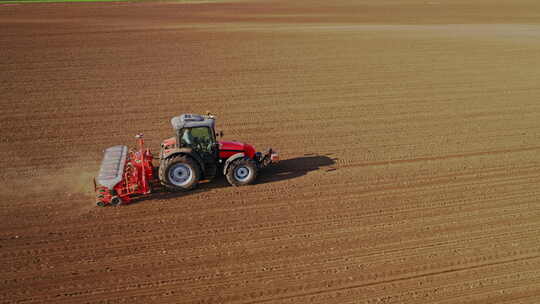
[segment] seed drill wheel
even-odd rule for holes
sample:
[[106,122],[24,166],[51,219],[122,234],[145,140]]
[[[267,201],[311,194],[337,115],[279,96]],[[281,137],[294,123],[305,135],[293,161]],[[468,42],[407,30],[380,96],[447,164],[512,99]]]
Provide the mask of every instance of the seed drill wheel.
[[105,207],[105,203],[101,201],[99,201],[95,204],[99,207]]
[[161,182],[168,190],[177,191],[185,191],[190,190],[196,187],[201,175],[198,164],[189,156],[181,155],[177,155],[172,157],[165,159],[160,166],[159,171],[159,178]]
[[122,202],[121,198],[120,198],[116,196],[112,198],[111,199],[111,205],[116,206],[118,206],[122,204]]
[[255,180],[257,178],[258,170],[257,166],[253,160],[247,158],[243,158],[234,161],[227,170],[226,177],[229,183],[234,186],[240,186],[252,184]]

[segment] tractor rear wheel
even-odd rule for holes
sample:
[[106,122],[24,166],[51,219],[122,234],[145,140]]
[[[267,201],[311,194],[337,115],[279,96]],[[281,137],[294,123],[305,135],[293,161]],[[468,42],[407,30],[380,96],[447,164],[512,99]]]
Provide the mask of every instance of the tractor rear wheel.
[[226,177],[229,183],[234,186],[240,186],[252,184],[255,180],[257,176],[258,170],[256,163],[252,160],[248,158],[242,158],[244,159],[239,159],[230,164],[226,174]]
[[175,191],[185,191],[190,190],[196,187],[201,175],[199,167],[197,163],[193,159],[188,156],[182,155],[175,155],[177,156],[170,157],[162,161],[159,168],[159,178],[161,182],[168,190]]

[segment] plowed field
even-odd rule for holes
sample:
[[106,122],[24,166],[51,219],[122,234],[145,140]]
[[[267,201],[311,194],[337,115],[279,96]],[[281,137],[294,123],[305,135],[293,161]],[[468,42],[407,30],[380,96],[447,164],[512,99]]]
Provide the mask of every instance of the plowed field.
[[[11,303],[464,303],[540,303],[540,4],[536,1],[439,0],[295,1],[274,0],[231,3],[126,3],[0,4],[0,302]],[[184,113],[203,113],[208,110],[218,115],[218,128],[225,132],[225,139],[245,141],[261,149],[272,146],[280,151],[283,162],[261,174],[256,185],[233,188],[222,177],[187,194],[159,194],[122,207],[99,208],[94,205],[91,179],[97,172],[104,148],[118,144],[135,145],[134,134],[144,132],[148,145],[156,152],[162,139],[172,136],[170,117]]]

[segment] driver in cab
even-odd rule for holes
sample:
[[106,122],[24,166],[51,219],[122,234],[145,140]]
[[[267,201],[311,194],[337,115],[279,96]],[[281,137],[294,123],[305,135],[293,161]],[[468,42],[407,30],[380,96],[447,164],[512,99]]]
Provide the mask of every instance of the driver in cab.
[[182,145],[189,146],[193,147],[194,141],[193,137],[191,133],[191,129],[185,129],[182,136],[181,141],[182,139]]

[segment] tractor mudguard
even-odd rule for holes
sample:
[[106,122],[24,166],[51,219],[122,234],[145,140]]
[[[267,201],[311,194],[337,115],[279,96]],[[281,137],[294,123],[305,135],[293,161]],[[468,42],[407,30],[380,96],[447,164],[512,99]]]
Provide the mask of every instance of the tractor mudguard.
[[173,148],[165,150],[162,149],[159,157],[164,159],[169,157],[175,154],[182,153],[189,154],[193,154],[193,150],[190,148]]
[[227,171],[227,170],[229,166],[234,160],[245,157],[245,154],[242,152],[238,153],[237,153],[231,156],[227,159],[223,168],[223,174],[226,175]]
[[202,171],[200,172],[205,172],[205,168],[204,163],[201,157],[190,148],[175,148],[168,150],[167,153],[163,152],[161,154],[161,160],[168,159],[166,158],[172,157],[178,154],[183,154],[187,155],[191,157],[199,164],[200,168]]

